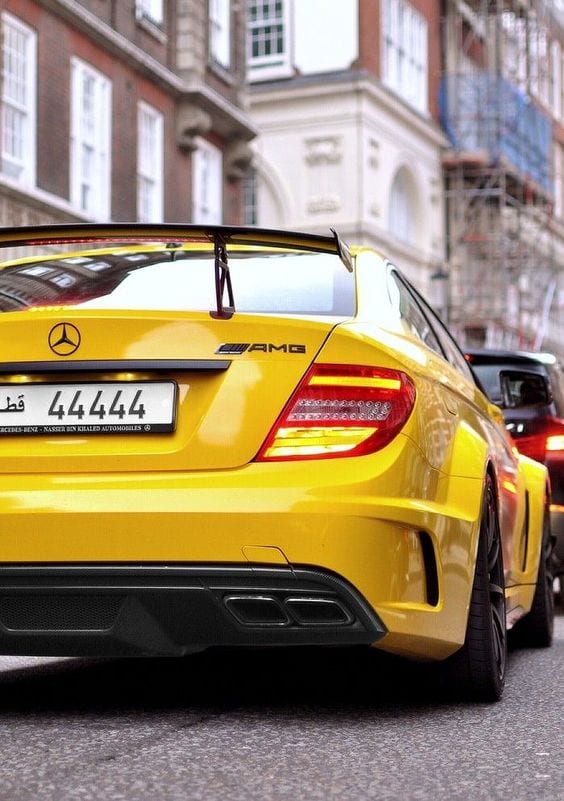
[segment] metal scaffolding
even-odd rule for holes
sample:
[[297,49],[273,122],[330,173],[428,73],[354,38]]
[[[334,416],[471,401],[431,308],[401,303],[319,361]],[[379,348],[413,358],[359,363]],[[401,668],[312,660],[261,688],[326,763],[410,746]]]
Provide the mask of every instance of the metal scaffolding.
[[448,268],[450,279],[450,323],[463,343],[469,346],[539,349],[544,343],[548,318],[555,298],[558,278],[554,244],[553,123],[550,114],[554,94],[563,90],[555,81],[554,59],[561,59],[562,26],[553,0],[448,0],[443,5],[445,67],[441,90],[441,116],[451,146],[444,158],[444,175],[447,206]]

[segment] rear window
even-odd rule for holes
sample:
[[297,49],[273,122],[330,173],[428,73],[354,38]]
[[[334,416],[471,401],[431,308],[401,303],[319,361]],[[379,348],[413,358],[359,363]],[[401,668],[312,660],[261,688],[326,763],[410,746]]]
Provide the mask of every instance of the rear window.
[[472,369],[479,380],[488,398],[495,404],[502,405],[503,401],[499,376],[500,370],[499,366],[487,364],[477,364],[471,362]]
[[518,369],[497,365],[479,365],[473,364],[473,368],[491,401],[507,409],[521,408],[529,406],[547,405],[552,400],[547,378],[539,372],[523,369]]
[[[137,249],[99,250],[9,264],[0,271],[0,311],[15,311],[44,306],[67,305],[77,308],[143,310],[206,311],[215,308],[214,253],[172,246],[162,249]],[[352,316],[355,311],[354,278],[336,254],[311,252],[253,251],[228,251],[228,260],[237,312],[298,315]]]
[[552,393],[552,400],[555,405],[556,413],[559,417],[564,418],[564,377],[561,366],[558,362],[548,368],[551,393]]

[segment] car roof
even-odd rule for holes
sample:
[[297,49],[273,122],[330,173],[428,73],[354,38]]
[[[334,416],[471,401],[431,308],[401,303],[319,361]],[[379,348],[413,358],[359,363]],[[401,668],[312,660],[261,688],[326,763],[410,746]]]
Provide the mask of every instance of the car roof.
[[523,366],[551,366],[557,364],[557,359],[554,354],[547,352],[535,352],[466,348],[465,352],[471,365],[509,363],[514,365]]

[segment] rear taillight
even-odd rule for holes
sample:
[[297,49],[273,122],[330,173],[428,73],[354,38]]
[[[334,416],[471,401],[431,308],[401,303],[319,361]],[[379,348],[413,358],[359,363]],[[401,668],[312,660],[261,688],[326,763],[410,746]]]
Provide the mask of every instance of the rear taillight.
[[415,388],[411,379],[403,372],[384,368],[342,365],[315,365],[309,370],[279,417],[257,456],[258,461],[271,460],[312,459],[364,455],[381,449],[393,439],[407,421],[415,401]]
[[550,417],[528,423],[526,435],[516,435],[514,440],[520,452],[529,457],[541,462],[545,460],[550,453],[564,452],[564,422],[558,418]]
[[532,459],[543,462],[545,458],[546,437],[546,433],[544,432],[528,436],[519,437],[514,440],[519,452]]
[[564,451],[564,434],[561,429],[561,431],[557,433],[552,433],[547,436],[546,441],[546,451],[551,452],[558,452]]

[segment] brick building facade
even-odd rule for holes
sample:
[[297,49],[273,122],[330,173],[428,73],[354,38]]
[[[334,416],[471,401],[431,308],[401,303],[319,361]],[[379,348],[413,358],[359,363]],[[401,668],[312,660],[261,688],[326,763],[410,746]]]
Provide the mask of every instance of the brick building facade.
[[109,0],[4,0],[1,12],[3,81],[1,87],[0,226],[88,220],[240,223],[243,215],[243,176],[250,157],[248,142],[257,134],[245,106],[245,8],[222,0]]

